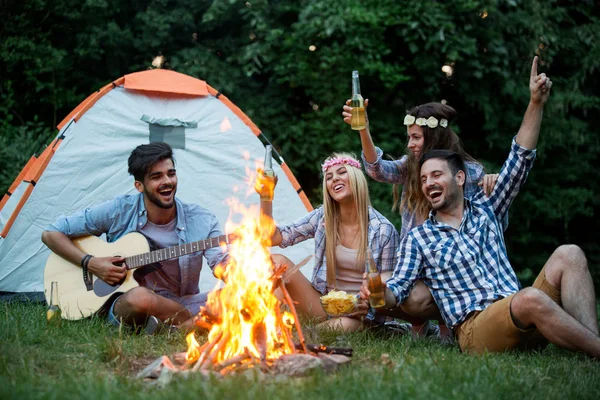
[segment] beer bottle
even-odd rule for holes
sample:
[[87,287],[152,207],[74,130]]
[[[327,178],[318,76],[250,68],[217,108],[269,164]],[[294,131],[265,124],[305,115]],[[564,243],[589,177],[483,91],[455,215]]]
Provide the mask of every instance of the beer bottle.
[[377,267],[373,258],[370,248],[367,249],[368,287],[370,293],[369,302],[371,307],[376,308],[380,308],[385,306],[384,288],[380,272]]
[[47,316],[46,314],[48,324],[52,326],[57,326],[57,327],[61,325],[61,310],[59,306],[58,297],[58,282],[54,281],[51,284],[51,293],[50,302],[49,306],[47,310]]
[[274,180],[275,173],[272,167],[272,145],[265,145],[265,154],[263,170],[263,174],[264,176],[271,186],[268,187],[270,193],[261,194],[261,200],[268,201],[272,200],[273,196],[274,185],[272,184],[273,178]]
[[360,92],[359,74],[358,71],[352,71],[352,92],[351,105],[352,109],[351,116],[351,129],[356,130],[360,130],[365,129],[366,125],[366,118],[364,104],[364,100]]

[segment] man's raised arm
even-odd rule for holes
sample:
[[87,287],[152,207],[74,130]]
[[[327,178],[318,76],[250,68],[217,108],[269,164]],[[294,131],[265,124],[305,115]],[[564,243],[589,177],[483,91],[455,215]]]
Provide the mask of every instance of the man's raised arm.
[[530,76],[529,86],[531,95],[529,104],[525,113],[523,121],[516,138],[516,142],[523,147],[530,149],[536,149],[543,113],[543,107],[549,96],[552,85],[551,80],[547,77],[545,73],[538,75],[537,69],[538,63],[537,55],[533,60]]

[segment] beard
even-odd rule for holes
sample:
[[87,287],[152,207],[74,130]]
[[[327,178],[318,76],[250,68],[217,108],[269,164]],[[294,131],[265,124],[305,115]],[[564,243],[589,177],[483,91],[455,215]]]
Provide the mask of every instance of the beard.
[[173,185],[169,186],[167,186],[159,188],[158,190],[163,190],[168,188],[172,188],[173,192],[173,197],[171,201],[170,202],[166,202],[162,201],[159,197],[149,192],[145,187],[144,189],[144,193],[149,200],[154,204],[161,208],[166,209],[171,209],[175,204],[175,200],[176,187]]
[[435,204],[430,202],[433,211],[449,211],[456,202],[459,197],[458,185],[454,184],[448,185],[445,195],[444,200]]

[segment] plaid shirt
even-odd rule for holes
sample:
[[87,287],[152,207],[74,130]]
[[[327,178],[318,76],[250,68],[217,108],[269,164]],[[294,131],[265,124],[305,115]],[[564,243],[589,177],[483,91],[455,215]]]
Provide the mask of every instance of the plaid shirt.
[[517,277],[508,260],[503,235],[502,220],[526,179],[535,159],[536,151],[523,148],[513,139],[511,151],[501,170],[494,190],[489,198],[481,191],[470,200],[466,199],[463,218],[458,230],[436,220],[435,213],[431,212],[428,220],[422,225],[410,231],[399,249],[400,259],[392,277],[387,281],[387,285],[393,292],[398,303],[402,303],[408,296],[415,280],[422,279],[429,288],[447,326],[453,328],[463,322],[470,312],[485,309],[495,301],[517,292],[520,287]]
[[[284,248],[314,237],[315,241],[315,265],[312,278],[312,284],[321,294],[326,294],[326,278],[325,233],[324,213],[322,205],[300,219],[288,225],[282,226],[277,225],[282,237],[280,247]],[[395,227],[381,214],[369,206],[368,243],[374,259],[380,271],[392,271],[397,262],[397,249],[399,245],[399,235]]]
[[[376,146],[377,158],[374,163],[369,163],[365,160],[364,151],[362,154],[362,158],[367,174],[376,181],[380,182],[405,185],[407,181],[408,170],[406,162],[408,157],[405,155],[399,160],[390,161],[382,159],[383,153],[381,149]],[[476,194],[479,190],[478,184],[484,176],[484,171],[481,164],[472,162],[466,162],[465,165],[467,174],[464,191],[465,197],[469,198]],[[410,212],[406,206],[402,206],[401,212],[402,224],[400,234],[401,241],[405,238],[408,232],[417,225],[416,218],[416,213]],[[405,199],[405,191],[402,191],[401,200]]]

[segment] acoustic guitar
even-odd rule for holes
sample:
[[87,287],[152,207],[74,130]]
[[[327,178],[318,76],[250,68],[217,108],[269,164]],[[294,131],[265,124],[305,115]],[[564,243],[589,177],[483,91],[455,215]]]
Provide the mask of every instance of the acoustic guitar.
[[95,236],[87,236],[73,239],[73,243],[88,254],[101,257],[124,257],[128,272],[124,279],[116,285],[111,285],[92,275],[91,285],[86,285],[81,266],[70,262],[52,252],[47,260],[44,273],[44,284],[46,300],[50,304],[51,282],[58,281],[58,302],[64,319],[77,320],[88,317],[96,313],[106,313],[115,297],[139,285],[138,280],[144,274],[156,270],[159,262],[180,257],[229,243],[234,235],[223,235],[203,240],[166,248],[151,251],[150,244],[145,236],[137,232],[133,232],[125,235],[115,242],[109,243]]

